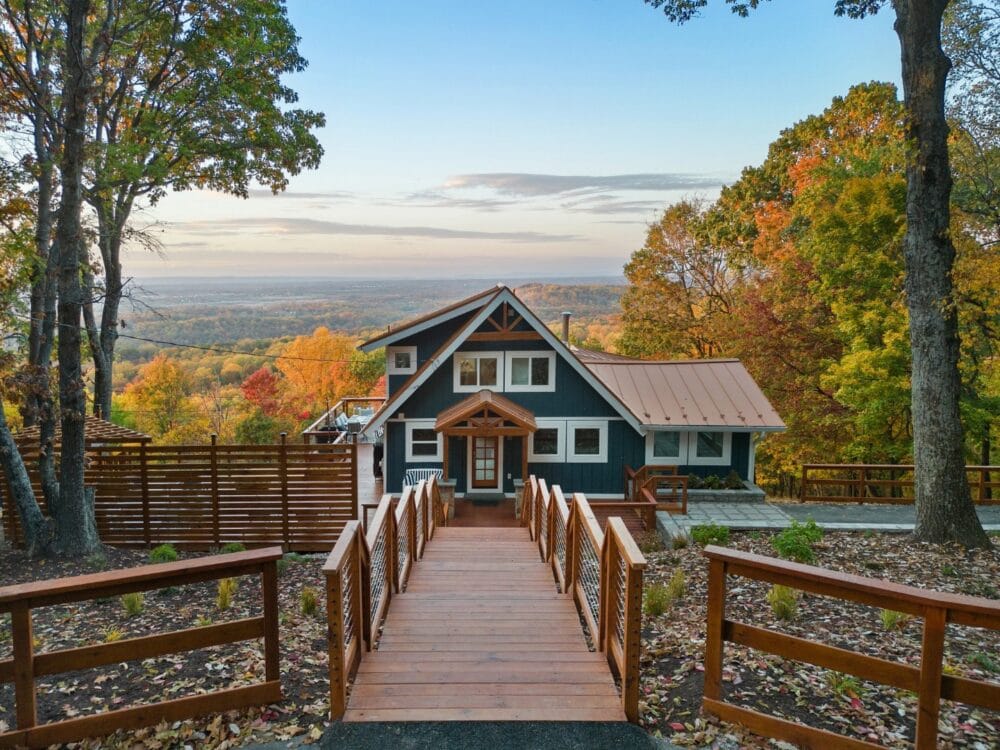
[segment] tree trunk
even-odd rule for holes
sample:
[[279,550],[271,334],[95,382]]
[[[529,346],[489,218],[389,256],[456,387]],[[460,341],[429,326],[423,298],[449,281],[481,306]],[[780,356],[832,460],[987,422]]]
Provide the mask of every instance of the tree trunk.
[[104,273],[104,297],[99,332],[92,311],[88,316],[87,324],[94,366],[94,414],[106,420],[110,420],[112,405],[114,356],[118,335],[118,317],[123,291],[120,255],[124,226],[131,209],[131,199],[118,204],[118,211],[113,210],[104,199],[93,199],[91,202],[98,216],[98,235]]
[[88,66],[85,61],[84,33],[91,0],[68,0],[66,13],[67,33],[63,85],[63,105],[65,137],[60,167],[61,181],[61,197],[56,234],[58,257],[59,387],[62,429],[58,502],[49,509],[55,524],[57,552],[68,555],[83,555],[98,549],[101,545],[96,532],[92,494],[86,492],[84,482],[85,454],[84,427],[86,400],[81,364],[81,315],[83,299],[80,262],[83,239],[81,220],[83,199],[82,178],[89,92]]
[[28,472],[7,424],[2,402],[0,402],[0,461],[11,496],[19,517],[27,551],[30,556],[47,553],[51,541],[52,523],[44,517],[36,501]]
[[959,345],[956,305],[953,295],[952,273],[955,251],[949,232],[951,180],[947,141],[948,131],[944,107],[946,78],[951,64],[942,50],[940,34],[943,12],[949,0],[893,0],[897,15],[895,27],[900,41],[909,148],[907,171],[907,225],[904,247],[912,356],[912,397],[915,475],[916,539],[931,542],[958,542],[968,547],[987,547],[991,544],[978,519],[972,500],[965,470],[963,431],[959,413],[960,379],[958,367]]

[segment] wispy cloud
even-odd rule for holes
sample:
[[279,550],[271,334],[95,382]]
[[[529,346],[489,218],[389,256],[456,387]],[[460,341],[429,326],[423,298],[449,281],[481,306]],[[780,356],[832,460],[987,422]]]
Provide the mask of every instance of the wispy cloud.
[[629,200],[606,194],[599,194],[595,195],[589,195],[579,199],[561,202],[560,207],[568,211],[596,215],[608,215],[650,213],[664,208],[664,202],[660,200]]
[[288,217],[259,217],[208,221],[179,222],[173,225],[174,229],[190,235],[216,236],[242,230],[254,234],[271,234],[279,236],[298,235],[340,235],[443,239],[489,240],[524,243],[568,242],[582,239],[576,235],[552,234],[531,231],[501,232],[482,231],[426,226],[404,226],[353,224],[306,218]]
[[270,190],[266,189],[250,189],[248,192],[251,197],[258,198],[271,198],[287,200],[312,200],[343,201],[352,200],[357,197],[355,193],[348,191],[309,192],[301,191],[283,191],[278,193],[274,193]]
[[444,192],[436,190],[426,190],[412,193],[398,200],[386,202],[386,205],[403,206],[417,208],[455,208],[486,212],[495,212],[511,206],[517,205],[520,201],[515,200],[495,198],[473,198],[450,195]]
[[451,176],[445,183],[445,189],[488,189],[502,195],[532,197],[576,193],[622,191],[663,191],[708,189],[718,187],[724,183],[720,178],[710,176],[676,173],[627,174],[600,176],[540,174],[526,173],[481,173]]

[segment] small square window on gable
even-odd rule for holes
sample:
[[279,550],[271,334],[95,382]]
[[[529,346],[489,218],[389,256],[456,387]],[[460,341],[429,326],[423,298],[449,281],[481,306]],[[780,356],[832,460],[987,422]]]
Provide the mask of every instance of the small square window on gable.
[[501,383],[502,377],[501,373],[503,359],[501,354],[497,352],[459,352],[454,355],[454,392],[473,392],[483,389],[500,390],[496,387]]
[[387,348],[387,358],[386,362],[387,370],[387,374],[391,375],[406,374],[414,374],[417,368],[417,346],[391,346]]
[[555,390],[555,352],[506,352],[506,371],[505,390],[511,392],[551,392]]

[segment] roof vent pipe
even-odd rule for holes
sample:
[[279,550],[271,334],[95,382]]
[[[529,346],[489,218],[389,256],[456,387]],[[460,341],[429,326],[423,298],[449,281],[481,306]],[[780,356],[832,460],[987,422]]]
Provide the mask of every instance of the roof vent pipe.
[[570,342],[570,324],[571,312],[567,311],[561,312],[562,324],[562,340],[568,345]]

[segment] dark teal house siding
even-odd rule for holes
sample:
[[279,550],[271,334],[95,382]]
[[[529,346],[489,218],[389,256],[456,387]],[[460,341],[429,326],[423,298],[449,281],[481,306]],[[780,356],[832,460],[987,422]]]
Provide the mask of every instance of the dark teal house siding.
[[[441,323],[426,330],[400,340],[392,345],[394,347],[417,346],[417,369],[437,352],[452,335],[456,331],[467,323],[476,313],[467,313],[455,319]],[[411,376],[409,373],[400,375],[389,375],[387,379],[388,385],[388,395],[392,395],[397,389],[404,385]]]

